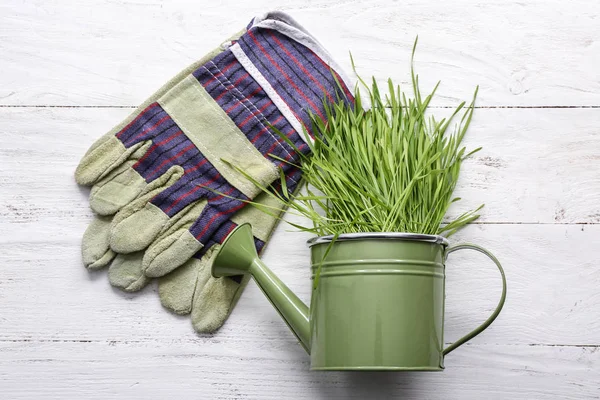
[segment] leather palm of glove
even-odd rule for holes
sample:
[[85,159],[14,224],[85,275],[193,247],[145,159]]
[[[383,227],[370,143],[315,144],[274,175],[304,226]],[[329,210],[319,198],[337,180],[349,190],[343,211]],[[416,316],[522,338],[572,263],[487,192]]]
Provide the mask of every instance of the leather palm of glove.
[[[223,324],[245,284],[245,280],[210,277],[210,263],[220,244],[236,225],[246,222],[252,223],[257,249],[262,250],[278,220],[247,204],[244,200],[252,200],[270,207],[281,207],[274,198],[261,194],[253,180],[266,187],[278,179],[282,169],[290,194],[298,187],[301,172],[292,165],[299,161],[298,151],[309,152],[304,131],[311,135],[311,114],[324,118],[323,98],[333,99],[340,91],[350,102],[352,98],[332,59],[313,37],[285,13],[273,12],[254,19],[247,28],[172,79],[124,121],[97,141],[87,152],[76,171],[76,179],[79,184],[91,186],[90,205],[97,216],[84,235],[82,247],[84,264],[90,269],[98,269],[110,264],[109,277],[112,285],[127,291],[141,290],[153,277],[159,278],[159,295],[164,306],[179,314],[191,313],[194,327],[198,332],[212,332]],[[271,126],[284,133],[294,144],[294,149],[272,131]],[[252,180],[236,170],[242,169]]]

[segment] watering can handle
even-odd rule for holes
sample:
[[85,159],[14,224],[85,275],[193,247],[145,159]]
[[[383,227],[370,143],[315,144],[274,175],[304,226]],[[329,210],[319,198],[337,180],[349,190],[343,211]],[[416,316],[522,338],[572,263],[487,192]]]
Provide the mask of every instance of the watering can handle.
[[463,243],[448,248],[446,252],[446,257],[453,252],[464,249],[469,249],[477,251],[486,255],[496,264],[501,275],[502,281],[502,294],[499,302],[493,314],[483,323],[474,330],[456,341],[450,346],[443,350],[443,355],[446,355],[468,341],[472,339],[485,330],[497,317],[501,311],[505,303],[507,287],[506,279],[504,271],[500,263],[495,256],[485,249],[476,245],[468,243]]

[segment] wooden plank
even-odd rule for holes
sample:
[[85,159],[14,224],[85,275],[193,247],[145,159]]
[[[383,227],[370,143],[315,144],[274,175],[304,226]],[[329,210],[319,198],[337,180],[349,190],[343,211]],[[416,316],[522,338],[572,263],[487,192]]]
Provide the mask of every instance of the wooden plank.
[[[160,306],[154,286],[136,294],[125,294],[109,286],[104,272],[89,273],[81,266],[79,237],[43,241],[38,240],[14,242],[3,237],[0,249],[3,272],[0,278],[0,340],[13,340],[158,341],[220,342],[225,347],[242,349],[250,343],[259,348],[280,349],[295,345],[295,339],[273,308],[253,282],[247,288],[229,321],[215,336],[197,336],[192,330],[188,319],[170,314]],[[477,243],[491,250],[502,262],[506,270],[509,292],[504,310],[492,327],[472,341],[478,345],[501,344],[600,345],[600,315],[597,311],[600,306],[600,272],[593,260],[600,230],[598,225],[586,227],[553,225],[479,225],[469,227],[451,242],[467,241]],[[491,314],[500,296],[500,277],[491,262],[477,252],[452,255],[447,264],[446,341],[450,343],[473,329]],[[306,234],[286,232],[284,226],[280,226],[264,255],[265,262],[305,301],[309,301],[310,291],[309,271],[307,265],[309,253],[305,245]],[[37,228],[42,231],[52,231],[52,224],[37,223]],[[79,236],[74,228],[72,236]]]
[[[320,0],[298,1],[286,0],[277,3],[277,8],[288,11],[318,37],[347,70],[351,70],[348,54],[349,49],[357,61],[360,73],[367,77],[373,74],[382,79],[390,77],[408,83],[410,50],[416,34],[420,37],[417,66],[424,88],[431,88],[439,78],[443,81],[438,105],[451,105],[470,97],[476,84],[481,85],[479,104],[483,106],[596,106],[600,105],[600,81],[598,77],[600,27],[596,18],[600,10],[599,2],[581,0],[573,2],[551,0],[543,2],[461,0],[452,2],[378,0],[370,2],[343,0],[328,2]],[[249,22],[252,17],[274,7],[266,0],[248,2],[217,2],[200,6],[192,0],[138,2],[93,0],[83,3],[59,2],[25,2],[10,0],[0,6],[0,51],[3,55],[2,70],[0,77],[0,105],[136,105],[177,72]]]
[[102,341],[85,343],[74,341],[60,342],[0,341],[0,391],[4,398],[27,400],[33,398],[56,399],[76,398],[95,399],[143,399],[186,398],[227,399],[316,399],[388,399],[392,398],[463,399],[598,399],[600,388],[597,377],[600,361],[599,348],[581,347],[493,346],[470,346],[446,357],[446,371],[435,373],[394,373],[308,372],[308,357],[297,347],[285,349],[282,356],[269,348],[259,348],[241,338],[245,345],[243,349],[231,348],[220,342],[201,343],[165,341],[147,343]]
[[[485,203],[480,222],[493,223],[600,223],[600,158],[598,151],[600,112],[594,109],[481,109],[476,111],[472,127],[466,138],[466,146],[470,149],[483,145],[483,150],[464,163],[461,178],[455,194],[463,198],[450,212],[450,218]],[[119,109],[19,108],[0,108],[0,133],[5,140],[0,153],[0,214],[14,224],[9,240],[15,240],[22,235],[30,240],[30,225],[42,219],[56,222],[58,230],[56,234],[77,236],[70,227],[60,230],[67,223],[79,224],[82,215],[91,215],[86,202],[87,190],[76,187],[73,176],[76,165],[89,146],[99,137],[128,114],[130,110]]]

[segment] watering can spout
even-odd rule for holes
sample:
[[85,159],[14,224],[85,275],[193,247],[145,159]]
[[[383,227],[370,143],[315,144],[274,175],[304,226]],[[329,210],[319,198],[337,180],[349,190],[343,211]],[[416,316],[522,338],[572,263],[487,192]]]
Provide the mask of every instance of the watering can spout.
[[211,272],[214,277],[219,277],[249,274],[253,277],[257,284],[299,340],[306,351],[310,354],[310,338],[309,309],[258,257],[250,224],[246,223],[234,229],[222,244],[214,260]]

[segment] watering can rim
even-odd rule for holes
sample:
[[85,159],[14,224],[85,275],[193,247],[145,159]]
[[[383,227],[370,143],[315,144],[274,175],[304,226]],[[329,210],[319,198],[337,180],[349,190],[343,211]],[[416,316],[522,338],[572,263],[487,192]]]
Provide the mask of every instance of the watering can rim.
[[318,244],[329,243],[335,240],[336,242],[369,239],[382,239],[389,240],[412,241],[419,241],[426,242],[448,246],[449,244],[448,240],[444,237],[440,235],[435,235],[401,232],[363,232],[359,233],[353,233],[339,234],[336,239],[334,235],[329,235],[314,237],[307,241],[308,248]]

